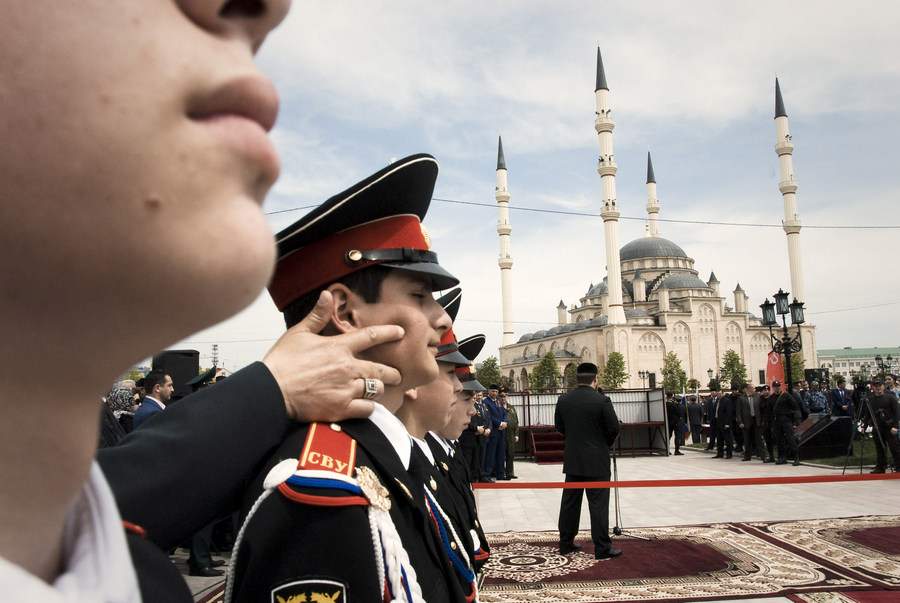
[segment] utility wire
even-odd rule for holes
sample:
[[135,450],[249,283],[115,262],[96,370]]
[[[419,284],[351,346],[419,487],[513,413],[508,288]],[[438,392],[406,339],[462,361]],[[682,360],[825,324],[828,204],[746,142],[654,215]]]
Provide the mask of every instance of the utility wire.
[[[657,221],[667,223],[727,226],[765,228],[782,228],[783,224],[768,224],[714,221],[669,219],[665,218],[657,218]],[[510,211],[528,212],[572,216],[601,218],[601,214],[586,212],[579,212],[549,209],[509,206]],[[900,225],[808,225],[804,224],[801,228],[816,229],[854,230],[859,229],[865,230],[878,229],[900,229]],[[437,198],[431,200],[446,203],[487,208],[495,208],[496,204]],[[317,205],[301,207],[265,212],[267,216],[306,210],[317,207]],[[619,220],[646,221],[647,217],[619,216]]]
[[[656,218],[660,222],[691,224],[772,228],[782,228],[782,224],[768,224],[686,220]],[[601,218],[601,214],[593,213],[510,206],[508,209],[512,210],[551,214]],[[802,228],[821,229],[900,229],[900,225],[865,225],[861,226],[853,225],[803,225]],[[448,199],[433,198],[433,201],[490,208],[494,208],[497,204],[464,201]],[[620,216],[619,220],[630,220],[645,221],[647,217]]]

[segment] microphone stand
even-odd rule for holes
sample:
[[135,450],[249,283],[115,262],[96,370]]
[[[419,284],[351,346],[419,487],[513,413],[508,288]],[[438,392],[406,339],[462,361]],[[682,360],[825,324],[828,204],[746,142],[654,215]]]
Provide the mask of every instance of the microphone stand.
[[613,454],[612,458],[613,464],[614,499],[615,513],[615,524],[613,528],[613,534],[616,536],[625,536],[642,540],[649,541],[649,538],[640,536],[633,534],[624,532],[620,526],[621,520],[621,512],[619,502],[617,463],[617,459],[620,449],[618,435],[613,445]]

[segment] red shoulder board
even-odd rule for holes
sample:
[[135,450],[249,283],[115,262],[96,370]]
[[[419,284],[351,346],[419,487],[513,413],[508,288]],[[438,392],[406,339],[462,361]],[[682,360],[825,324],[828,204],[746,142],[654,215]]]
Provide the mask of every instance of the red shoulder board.
[[339,425],[335,424],[328,425],[314,422],[310,426],[302,454],[299,460],[298,469],[328,471],[352,477],[355,463],[357,441],[342,431]]

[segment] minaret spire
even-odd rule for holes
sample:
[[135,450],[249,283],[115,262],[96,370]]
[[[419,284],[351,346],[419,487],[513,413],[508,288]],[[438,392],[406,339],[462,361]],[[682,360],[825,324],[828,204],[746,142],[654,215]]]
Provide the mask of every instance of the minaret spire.
[[603,89],[608,91],[608,87],[607,83],[600,50],[598,45],[597,54],[597,69],[596,78],[595,91]]
[[648,215],[648,234],[651,238],[660,236],[658,224],[659,203],[657,196],[657,187],[651,157],[648,149],[647,168],[647,192],[648,198],[646,208]]
[[498,136],[497,186],[494,194],[498,205],[498,220],[497,231],[500,238],[500,253],[498,261],[501,273],[501,293],[503,324],[502,346],[514,344],[511,279],[511,270],[513,263],[510,251],[510,240],[511,226],[509,222],[509,203],[510,196],[507,186],[507,171],[502,144],[502,138]]
[[781,180],[778,185],[783,197],[785,217],[783,223],[783,228],[787,237],[791,284],[791,293],[794,299],[806,301],[803,276],[799,235],[802,226],[797,207],[796,197],[797,183],[794,177],[792,162],[793,141],[789,132],[788,119],[781,93],[779,81],[776,76],[775,89],[775,116],[776,138],[775,151],[779,158]]
[[612,325],[626,324],[624,309],[618,235],[618,219],[620,215],[616,200],[615,177],[617,166],[613,158],[612,134],[614,123],[610,115],[609,93],[599,47],[597,57],[597,79],[595,92],[596,108],[595,130],[598,132],[600,152],[598,171],[601,177],[602,197],[601,217],[604,221],[608,283],[607,281],[609,307],[607,324]]

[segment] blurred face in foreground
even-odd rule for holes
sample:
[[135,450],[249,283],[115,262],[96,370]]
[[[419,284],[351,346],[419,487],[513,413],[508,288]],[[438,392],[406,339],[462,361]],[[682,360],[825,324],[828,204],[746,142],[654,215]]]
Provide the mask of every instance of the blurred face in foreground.
[[[0,291],[15,291],[21,303],[4,309],[26,324],[44,325],[48,316],[62,324],[109,325],[132,329],[134,315],[155,327],[134,337],[147,352],[158,350],[180,337],[227,318],[254,300],[269,278],[274,258],[273,239],[260,205],[279,172],[279,160],[268,135],[278,112],[278,97],[271,83],[254,65],[253,56],[267,35],[285,16],[290,0],[250,3],[203,0],[151,0],[136,2],[28,0],[3,2],[4,34],[0,40],[4,68],[0,72],[0,180],[3,201],[0,205]],[[76,335],[57,331],[55,341]],[[95,343],[79,334],[82,345]]]

